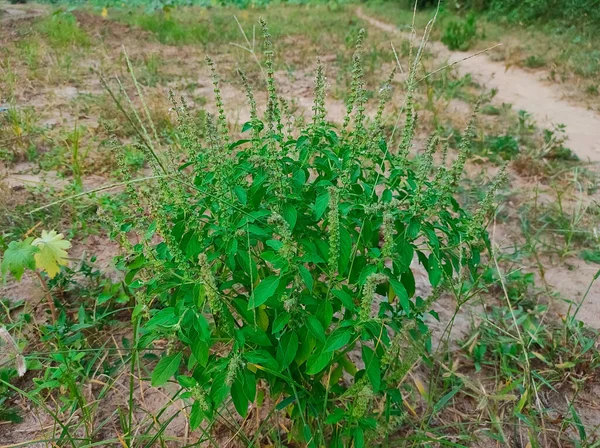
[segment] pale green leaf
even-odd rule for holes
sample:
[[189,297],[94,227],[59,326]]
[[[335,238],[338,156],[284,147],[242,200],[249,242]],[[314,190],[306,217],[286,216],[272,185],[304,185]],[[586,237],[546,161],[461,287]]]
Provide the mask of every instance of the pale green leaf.
[[54,278],[60,271],[60,266],[66,266],[68,263],[68,258],[67,249],[71,248],[71,243],[64,239],[63,234],[59,234],[53,230],[49,232],[44,230],[40,238],[36,238],[31,245],[39,247],[39,252],[35,254],[35,262],[38,269],[46,271],[50,278]]
[[181,362],[182,357],[182,353],[177,353],[177,354],[165,357],[159,361],[154,370],[152,374],[151,381],[152,386],[156,387],[165,384],[169,379],[173,377],[178,370]]

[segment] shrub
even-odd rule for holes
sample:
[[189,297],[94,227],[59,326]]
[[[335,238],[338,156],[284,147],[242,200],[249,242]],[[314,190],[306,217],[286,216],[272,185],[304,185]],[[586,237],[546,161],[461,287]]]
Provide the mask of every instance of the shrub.
[[[173,102],[179,117],[178,140],[188,159],[180,166],[171,150],[161,152],[151,138],[152,129],[139,120],[144,150],[157,178],[152,194],[128,182],[131,205],[115,229],[130,255],[121,262],[126,270],[125,283],[137,302],[134,311],[134,363],[137,351],[151,348],[156,341],[167,340],[167,350],[153,370],[152,384],[159,387],[174,377],[185,391],[179,397],[188,402],[192,430],[234,407],[242,418],[252,409],[268,406],[266,415],[286,418],[292,431],[281,436],[278,423],[268,426],[272,437],[318,446],[364,446],[365,437],[372,440],[395,429],[405,411],[399,384],[430,343],[425,317],[443,289],[479,274],[480,254],[488,242],[483,227],[497,183],[474,215],[469,214],[453,199],[469,150],[474,131],[474,120],[467,126],[454,164],[435,167],[432,159],[441,142],[435,134],[429,138],[425,151],[414,161],[409,158],[417,122],[413,101],[414,69],[409,79],[405,107],[406,119],[399,143],[388,142],[383,134],[382,115],[391,87],[391,75],[382,89],[377,113],[371,121],[365,115],[366,98],[361,63],[361,44],[365,32],[359,34],[346,117],[340,130],[327,122],[325,106],[326,82],[323,66],[317,69],[312,122],[296,129],[285,102],[278,97],[274,80],[272,44],[263,21],[268,101],[264,117],[259,117],[256,102],[245,75],[240,71],[251,109],[250,120],[242,126],[247,138],[234,139],[229,131],[214,65],[210,59],[218,116],[207,115],[205,130],[196,128],[184,102]],[[434,293],[425,297],[416,296],[413,258],[425,267]],[[140,235],[135,245],[130,240],[131,230]]]
[[486,145],[488,150],[494,155],[499,157],[504,160],[509,160],[513,158],[518,155],[520,151],[519,146],[519,142],[514,136],[506,134],[508,135],[491,136],[486,139]]
[[477,28],[475,16],[474,14],[469,14],[465,20],[460,22],[454,21],[449,22],[444,31],[442,38],[442,42],[451,50],[455,50],[464,51],[468,50],[473,40],[477,34]]

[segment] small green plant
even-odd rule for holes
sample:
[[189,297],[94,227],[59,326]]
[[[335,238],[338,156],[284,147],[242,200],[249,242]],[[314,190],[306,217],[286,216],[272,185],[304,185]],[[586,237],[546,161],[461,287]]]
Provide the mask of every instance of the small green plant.
[[519,143],[515,137],[511,135],[503,135],[499,136],[490,136],[486,138],[485,145],[486,148],[489,153],[492,160],[500,158],[502,160],[510,160],[519,154]]
[[538,155],[545,158],[553,160],[574,161],[579,160],[579,157],[563,144],[567,141],[566,128],[564,125],[560,124],[555,126],[551,129],[544,129],[543,134],[544,145],[540,150]]
[[546,61],[543,57],[536,55],[530,55],[525,59],[524,64],[526,67],[533,68],[538,68],[543,67],[546,65]]
[[24,58],[27,65],[30,70],[34,72],[40,67],[41,48],[40,43],[37,39],[30,39],[19,42],[18,46],[22,58]]
[[57,320],[57,313],[53,298],[46,282],[39,271],[45,271],[50,279],[54,278],[60,271],[60,266],[64,266],[68,263],[66,250],[71,247],[71,243],[64,239],[63,235],[59,234],[55,231],[47,231],[43,230],[39,238],[29,237],[20,241],[12,241],[4,252],[0,268],[3,278],[10,272],[19,281],[26,270],[31,270],[36,274],[44,290],[49,307],[51,311],[53,321]]
[[71,169],[74,181],[74,186],[77,191],[81,191],[83,184],[83,180],[82,178],[85,160],[88,154],[89,148],[81,148],[82,138],[86,131],[86,129],[76,124],[73,129],[64,139],[64,144],[67,149],[69,158],[67,164]]
[[[547,204],[528,204],[523,204],[519,213],[523,232],[530,242],[527,246],[531,245],[534,252],[540,253],[544,252],[557,255],[562,258],[567,257],[585,250],[591,250],[586,254],[590,257],[597,248],[599,241],[596,224],[598,218],[595,205],[586,204],[583,191],[578,189],[578,196],[573,198],[563,185],[554,185],[553,190],[554,201]],[[575,183],[580,189],[578,178],[575,176]],[[573,175],[578,176],[575,170]]]
[[37,28],[50,46],[55,49],[63,49],[69,46],[79,46],[86,47],[90,45],[89,35],[80,27],[76,17],[70,12],[58,10],[49,17],[45,18],[37,24]]
[[33,108],[29,107],[21,108],[11,105],[4,111],[0,113],[0,138],[4,142],[0,150],[0,159],[11,162],[17,162],[27,158],[31,160],[37,157],[36,143],[43,131],[38,122],[38,117]]
[[585,89],[585,90],[588,95],[596,97],[600,95],[600,91],[599,86],[598,84],[589,84]]
[[[457,279],[477,277],[487,239],[483,227],[499,182],[495,182],[476,214],[467,213],[453,198],[470,149],[475,126],[472,119],[461,140],[458,157],[452,165],[434,166],[433,159],[441,141],[436,134],[429,139],[426,150],[414,161],[409,156],[416,129],[416,114],[412,96],[417,60],[407,83],[406,122],[399,141],[395,144],[383,137],[382,115],[391,87],[391,76],[383,89],[375,118],[368,122],[365,115],[366,96],[361,58],[364,32],[358,34],[347,113],[340,130],[326,122],[324,67],[317,68],[312,122],[296,129],[285,102],[281,102],[276,90],[271,39],[266,24],[262,21],[268,101],[265,115],[260,119],[254,96],[244,73],[240,72],[250,107],[250,119],[241,129],[248,136],[236,141],[230,134],[214,63],[208,60],[213,76],[217,116],[207,115],[204,135],[194,126],[185,103],[174,103],[179,116],[178,139],[188,159],[180,166],[173,156],[163,157],[151,120],[146,125],[137,111],[126,112],[137,118],[144,150],[158,180],[151,195],[127,183],[131,207],[123,209],[115,220],[115,233],[127,250],[125,283],[137,300],[133,314],[135,351],[151,347],[156,340],[167,340],[168,349],[151,373],[152,385],[159,387],[175,378],[184,391],[179,397],[188,402],[192,430],[233,407],[242,419],[265,409],[269,416],[255,434],[245,434],[240,426],[235,435],[250,446],[264,436],[282,443],[301,443],[310,446],[363,446],[397,427],[405,408],[398,386],[428,345],[429,335],[423,319],[443,288],[453,288]],[[412,261],[417,258],[427,271],[434,293],[427,297],[417,296]],[[283,415],[292,425],[286,436],[267,424],[274,415]],[[134,245],[127,233],[137,231],[140,241]],[[128,60],[135,87],[140,89]],[[134,352],[132,370],[139,360]]]
[[501,114],[501,109],[491,104],[486,104],[486,105],[482,107],[482,114],[496,116]]
[[3,384],[5,383],[9,383],[18,377],[17,372],[14,368],[0,368],[0,422],[20,423],[23,419],[20,411],[17,407],[10,405],[10,399],[16,395],[14,391]]
[[469,49],[472,42],[477,35],[477,29],[476,18],[474,14],[469,14],[464,21],[455,21],[453,20],[449,22],[445,29],[441,41],[451,50],[465,51]]
[[155,54],[151,54],[144,57],[140,64],[141,66],[140,75],[138,79],[139,82],[144,85],[153,86],[157,85],[161,80],[163,66],[164,62],[159,56]]

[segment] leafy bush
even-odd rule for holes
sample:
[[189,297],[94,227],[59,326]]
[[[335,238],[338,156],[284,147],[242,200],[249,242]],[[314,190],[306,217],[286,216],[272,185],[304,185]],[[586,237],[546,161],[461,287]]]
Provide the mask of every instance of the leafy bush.
[[[234,140],[229,130],[215,68],[210,59],[218,116],[207,116],[205,130],[195,127],[184,102],[174,104],[179,117],[178,140],[188,159],[181,166],[170,149],[163,153],[151,139],[152,127],[139,121],[144,148],[158,182],[150,194],[128,182],[131,205],[114,230],[130,254],[122,263],[126,268],[125,282],[136,299],[134,350],[148,349],[158,340],[167,341],[167,352],[153,369],[152,384],[159,387],[174,377],[185,391],[180,397],[190,403],[191,429],[197,429],[205,419],[212,422],[222,410],[234,407],[242,418],[252,409],[268,406],[268,415],[283,414],[292,430],[286,435],[277,434],[279,425],[272,425],[272,436],[318,446],[364,446],[365,437],[373,439],[397,427],[405,408],[398,386],[430,341],[424,320],[442,289],[452,287],[457,278],[468,279],[478,274],[481,251],[486,248],[485,220],[497,182],[474,216],[463,210],[453,197],[469,152],[474,130],[474,120],[467,126],[454,164],[435,167],[432,159],[441,141],[433,134],[416,162],[409,159],[417,121],[412,96],[415,69],[408,81],[405,124],[398,147],[383,135],[382,115],[391,87],[391,76],[382,89],[378,111],[371,121],[365,115],[366,96],[361,65],[362,31],[353,60],[353,78],[347,113],[340,130],[325,121],[326,80],[322,66],[317,68],[313,122],[296,130],[285,101],[278,97],[274,80],[272,44],[263,21],[268,101],[264,118],[259,118],[256,101],[244,74],[240,72],[251,108],[250,119],[242,128],[248,137]],[[425,267],[434,293],[426,297],[417,296],[413,258]],[[130,231],[140,235],[132,244]]]
[[519,154],[519,143],[517,139],[511,135],[503,135],[499,136],[491,136],[486,139],[486,149],[492,154],[499,157],[504,160],[509,160]]
[[568,23],[572,24],[576,23],[580,25],[590,24],[600,24],[600,1],[596,0],[572,0],[568,1],[556,0],[488,0],[487,8],[493,13],[499,13],[505,15],[509,20],[530,23],[537,20],[544,20],[552,19],[563,20]]
[[444,31],[442,38],[442,42],[451,50],[455,50],[464,51],[468,50],[473,40],[477,34],[477,28],[475,14],[469,14],[465,20],[460,22],[454,21],[449,22]]

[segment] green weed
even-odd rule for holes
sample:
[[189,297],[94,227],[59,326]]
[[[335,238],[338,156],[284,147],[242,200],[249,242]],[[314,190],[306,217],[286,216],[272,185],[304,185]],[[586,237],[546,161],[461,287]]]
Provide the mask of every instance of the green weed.
[[39,142],[44,133],[37,121],[38,117],[34,109],[30,107],[20,108],[9,106],[6,111],[0,112],[0,138],[4,144],[0,148],[0,159],[10,162],[16,162],[24,159],[35,160],[38,155],[36,146]]
[[516,156],[519,152],[519,144],[515,137],[511,135],[504,135],[502,136],[490,136],[486,138],[485,147],[491,156],[490,159],[493,160],[497,156],[504,160],[509,160]]
[[13,368],[0,368],[0,422],[20,423],[23,419],[20,410],[16,407],[9,404],[11,399],[16,395],[14,391],[6,387],[3,383],[14,382],[17,377],[17,371]]
[[535,55],[531,55],[526,58],[524,62],[524,66],[531,68],[538,68],[543,67],[546,65],[546,61],[543,57]]
[[89,35],[80,27],[75,16],[71,13],[58,10],[50,16],[41,20],[37,25],[37,29],[47,41],[50,46],[55,49],[63,49],[69,46],[75,46],[86,47],[90,45]]
[[40,68],[41,47],[39,41],[36,39],[27,39],[29,40],[20,41],[18,45],[20,57],[24,59],[29,69],[34,72]]
[[584,261],[594,263],[600,264],[600,250],[596,249],[586,249],[582,251],[581,250],[580,256]]
[[464,51],[468,50],[477,34],[477,29],[476,18],[474,14],[469,14],[464,21],[450,21],[446,26],[441,41],[451,50],[455,50]]
[[139,78],[140,83],[149,86],[156,86],[159,82],[163,81],[161,71],[164,65],[162,58],[155,54],[152,54],[144,57],[142,65],[142,70],[139,70],[140,75]]
[[65,146],[69,155],[69,165],[73,176],[76,190],[81,190],[83,186],[83,182],[82,178],[85,160],[88,154],[89,148],[86,149],[81,147],[81,142],[83,135],[85,132],[85,128],[81,127],[76,124],[72,132],[69,133],[64,140]]
[[599,96],[600,94],[599,85],[597,84],[591,84],[586,87],[586,91],[589,95],[594,96]]
[[539,204],[536,200],[534,204],[525,203],[521,208],[519,215],[523,233],[536,242],[534,252],[541,254],[545,253],[556,254],[562,258],[572,255],[576,250],[587,249],[596,250],[598,243],[598,238],[595,232],[593,223],[596,219],[595,206],[584,202],[584,193],[580,191],[573,204],[567,209],[567,205],[571,200],[563,186],[554,186],[554,192],[555,200],[548,204]]

